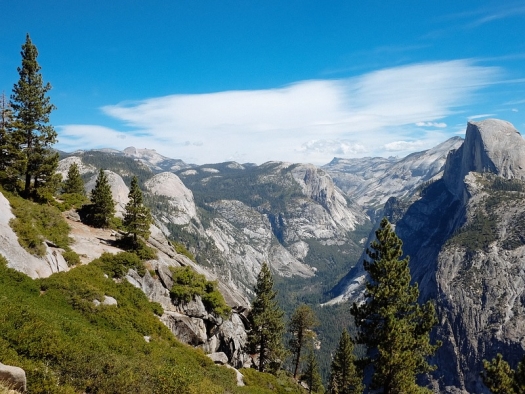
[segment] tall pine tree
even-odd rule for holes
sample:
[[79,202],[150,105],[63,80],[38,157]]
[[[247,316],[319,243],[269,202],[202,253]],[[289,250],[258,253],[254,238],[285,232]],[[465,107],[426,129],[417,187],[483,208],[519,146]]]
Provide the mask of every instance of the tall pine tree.
[[362,384],[362,379],[357,370],[355,362],[356,358],[354,354],[354,346],[351,338],[347,331],[343,329],[339,343],[331,364],[331,368],[329,386],[330,394],[361,394],[364,388]]
[[19,80],[14,86],[10,104],[13,111],[12,134],[10,139],[13,149],[17,154],[14,166],[24,181],[24,193],[26,197],[39,188],[44,186],[48,183],[54,183],[58,186],[55,172],[58,165],[58,154],[50,148],[57,142],[57,134],[49,122],[50,113],[55,109],[46,93],[51,89],[50,83],[44,84],[39,65],[37,61],[38,52],[36,47],[31,41],[28,33],[25,42],[22,46],[22,65],[18,68]]
[[13,113],[10,104],[6,98],[5,93],[0,96],[0,180],[4,183],[10,180],[14,183],[15,176],[12,175],[13,155],[11,143],[10,144],[11,131],[13,120]]
[[300,305],[294,312],[289,323],[288,331],[292,336],[289,342],[289,349],[293,356],[294,373],[293,374],[294,378],[296,378],[300,363],[302,350],[309,339],[311,340],[316,334],[311,330],[319,324],[314,312],[308,305]]
[[104,170],[100,169],[95,186],[91,193],[91,204],[89,208],[90,220],[95,227],[109,227],[110,222],[114,215],[115,211],[115,202],[113,201],[111,188]]
[[285,327],[283,320],[284,313],[279,307],[276,298],[277,293],[273,288],[273,278],[269,267],[267,263],[263,263],[261,270],[257,278],[257,283],[255,289],[255,298],[252,303],[252,307],[248,317],[251,323],[252,328],[248,335],[249,344],[252,352],[257,353],[259,357],[259,363],[258,370],[261,372],[275,372],[279,369],[284,357],[284,349],[282,343],[282,339]]
[[84,181],[81,176],[77,163],[72,163],[68,170],[67,177],[63,185],[63,192],[69,194],[74,194],[85,195]]
[[308,393],[311,394],[324,393],[324,388],[322,384],[322,379],[319,371],[319,367],[317,359],[312,349],[311,348],[306,357],[306,365],[302,375],[301,380],[307,384],[308,388]]
[[152,222],[152,218],[149,209],[143,205],[143,195],[138,183],[138,179],[135,175],[132,179],[131,184],[130,191],[128,195],[129,201],[125,208],[125,214],[123,223],[125,228],[132,237],[134,249],[139,246],[138,237],[148,238],[150,225]]
[[409,267],[409,258],[402,259],[402,242],[396,235],[386,217],[376,232],[376,239],[367,251],[370,261],[365,261],[364,266],[369,275],[365,293],[365,302],[360,305],[353,304],[351,311],[360,332],[356,342],[367,345],[369,361],[373,367],[372,389],[379,389],[382,394],[408,394],[430,392],[416,383],[417,375],[431,371],[435,368],[427,363],[427,357],[434,354],[440,344],[433,345],[430,341],[430,331],[437,322],[434,306],[430,301],[423,305],[418,304],[419,291],[417,284],[411,285],[411,277]]

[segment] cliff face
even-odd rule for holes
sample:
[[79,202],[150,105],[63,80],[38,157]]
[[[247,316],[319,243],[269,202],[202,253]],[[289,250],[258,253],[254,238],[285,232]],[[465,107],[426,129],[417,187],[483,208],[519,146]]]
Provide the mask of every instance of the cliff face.
[[[439,323],[433,335],[444,342],[433,360],[439,367],[433,377],[435,392],[464,393],[487,393],[480,377],[483,359],[492,359],[499,351],[515,366],[525,352],[525,205],[522,198],[525,187],[525,142],[519,133],[507,122],[496,120],[468,123],[465,141],[461,147],[448,155],[442,179],[427,186],[404,207],[391,200],[384,214],[395,223],[396,232],[403,241],[404,252],[411,257],[410,263],[413,280],[419,283],[421,301],[434,298],[439,317]],[[339,299],[347,298],[354,300],[360,297],[366,276],[361,263],[341,283]]]

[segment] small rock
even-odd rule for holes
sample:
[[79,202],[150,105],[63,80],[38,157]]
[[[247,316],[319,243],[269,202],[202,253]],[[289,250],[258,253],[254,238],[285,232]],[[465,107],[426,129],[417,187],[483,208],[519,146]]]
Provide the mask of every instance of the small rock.
[[81,222],[81,219],[78,213],[74,210],[70,210],[65,212],[64,211],[64,216],[68,219],[75,222]]
[[206,355],[216,364],[225,365],[228,363],[228,359],[227,355],[223,352],[215,352],[217,353],[213,353]]
[[6,382],[12,388],[21,392],[26,392],[26,375],[25,371],[21,368],[13,366],[5,365],[0,362],[0,381]]
[[117,300],[114,298],[110,296],[105,296],[105,297],[102,303],[105,305],[118,305]]

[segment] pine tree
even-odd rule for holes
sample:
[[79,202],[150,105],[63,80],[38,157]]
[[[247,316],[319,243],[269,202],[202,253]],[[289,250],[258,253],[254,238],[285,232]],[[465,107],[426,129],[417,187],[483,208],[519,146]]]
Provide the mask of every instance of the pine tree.
[[330,383],[330,394],[359,394],[363,392],[362,378],[358,372],[355,364],[356,358],[354,354],[354,346],[351,338],[347,331],[343,329],[337,349],[331,364]]
[[6,98],[5,93],[2,93],[0,100],[0,173],[2,180],[6,180],[9,178],[8,174],[13,164],[13,155],[11,151],[10,136],[11,129],[13,120],[12,115],[12,108]]
[[254,353],[258,353],[259,357],[259,363],[258,370],[261,372],[274,372],[279,368],[284,356],[284,349],[282,343],[282,339],[285,327],[283,321],[284,312],[280,309],[276,300],[276,296],[277,292],[273,290],[273,278],[269,267],[267,263],[263,263],[261,270],[257,278],[257,283],[255,289],[255,298],[252,303],[252,307],[248,317],[251,323],[252,327],[248,337],[250,347]]
[[316,334],[311,330],[319,324],[319,323],[312,309],[306,305],[300,305],[294,312],[289,323],[288,331],[292,336],[289,342],[289,349],[293,355],[294,371],[293,375],[296,379],[301,357],[301,352],[308,339],[312,339]]
[[351,312],[360,331],[356,342],[367,345],[370,362],[374,370],[371,388],[381,390],[383,394],[403,393],[408,394],[430,392],[426,389],[418,386],[416,382],[417,375],[431,371],[435,368],[429,365],[425,358],[434,354],[440,344],[431,345],[429,333],[437,321],[433,305],[430,301],[423,305],[418,304],[419,291],[417,284],[412,285],[408,257],[402,260],[402,242],[396,235],[387,219],[383,219],[376,233],[376,239],[366,253],[372,262],[365,261],[364,266],[369,275],[365,293],[365,301],[362,305],[353,304]]
[[301,381],[305,382],[308,387],[308,394],[317,393],[324,393],[324,388],[322,382],[321,376],[319,370],[318,361],[312,349],[307,354],[306,360],[306,364],[305,368],[301,377]]
[[131,184],[130,191],[128,195],[129,201],[124,209],[126,210],[123,223],[128,233],[132,235],[133,239],[133,244],[135,248],[138,246],[138,237],[149,238],[149,229],[152,219],[149,209],[143,205],[143,195],[138,183],[138,179],[135,175],[132,179]]
[[493,394],[513,394],[517,392],[514,389],[514,372],[509,365],[503,358],[501,354],[498,354],[496,358],[489,362],[485,360],[483,362],[485,370],[482,375],[484,384],[486,385]]
[[44,84],[37,59],[38,51],[27,33],[26,41],[22,46],[22,66],[18,68],[19,80],[14,86],[10,105],[13,110],[12,135],[10,139],[13,151],[18,153],[14,166],[24,181],[24,193],[27,198],[34,191],[48,183],[57,183],[55,172],[58,165],[58,153],[52,151],[51,146],[57,142],[57,134],[49,122],[50,113],[55,109],[46,95],[51,88],[50,83]]
[[68,170],[67,177],[63,185],[63,192],[69,194],[74,194],[85,195],[84,181],[81,176],[77,163],[72,163]]
[[99,174],[96,180],[95,188],[92,190],[90,199],[91,199],[90,213],[92,224],[97,227],[108,227],[110,222],[114,215],[115,211],[115,204],[112,198],[111,188],[104,170],[100,169]]

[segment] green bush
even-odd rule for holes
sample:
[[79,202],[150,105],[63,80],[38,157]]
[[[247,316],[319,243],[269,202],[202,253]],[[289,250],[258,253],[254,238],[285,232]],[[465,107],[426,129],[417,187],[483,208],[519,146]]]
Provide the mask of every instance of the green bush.
[[144,275],[146,270],[140,258],[134,253],[126,252],[122,252],[115,254],[104,252],[99,259],[90,264],[94,263],[100,266],[105,273],[114,278],[121,278],[126,275],[129,269],[135,269],[142,276]]
[[56,201],[56,206],[63,212],[72,209],[79,209],[85,204],[89,203],[89,199],[84,195],[76,193],[64,193],[59,196],[60,201]]
[[120,248],[127,251],[131,252],[135,254],[142,260],[152,260],[157,258],[157,254],[156,250],[146,245],[146,244],[142,239],[138,239],[136,244],[134,241],[132,236],[125,236],[117,240],[116,245]]
[[208,311],[212,311],[222,316],[230,315],[231,309],[226,303],[222,295],[217,288],[217,282],[206,280],[205,276],[194,271],[189,267],[172,267],[173,279],[174,283],[170,293],[172,300],[179,301],[189,302],[196,296],[200,296],[204,305]]
[[193,254],[181,243],[175,241],[171,241],[172,245],[174,246],[175,250],[178,254],[181,254],[187,257],[191,260],[195,262],[196,262],[196,260]]
[[81,263],[80,256],[75,252],[71,250],[65,252],[63,252],[62,255],[67,263],[69,267],[77,265]]

